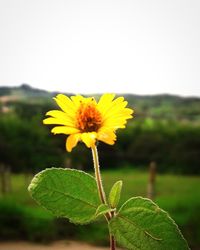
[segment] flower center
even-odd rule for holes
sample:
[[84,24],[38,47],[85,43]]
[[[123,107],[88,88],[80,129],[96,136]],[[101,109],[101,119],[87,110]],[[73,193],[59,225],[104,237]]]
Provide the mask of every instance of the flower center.
[[100,112],[96,109],[96,107],[95,103],[91,102],[87,102],[89,103],[81,103],[79,108],[77,112],[77,127],[83,132],[96,132],[100,128],[101,124],[102,121]]

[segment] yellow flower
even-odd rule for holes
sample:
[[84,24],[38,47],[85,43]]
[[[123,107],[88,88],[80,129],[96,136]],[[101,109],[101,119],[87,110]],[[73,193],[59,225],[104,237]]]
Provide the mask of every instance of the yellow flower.
[[55,134],[64,134],[69,135],[66,141],[66,149],[70,152],[77,144],[80,141],[84,142],[86,146],[90,148],[94,147],[97,140],[102,141],[108,144],[113,145],[116,139],[115,131],[119,128],[124,128],[127,121],[125,120],[132,118],[133,109],[126,108],[127,104],[123,97],[119,97],[114,100],[115,94],[103,94],[98,102],[92,97],[86,98],[80,95],[68,97],[62,94],[58,94],[54,99],[58,105],[62,110],[53,110],[46,113],[46,115],[51,116],[43,120],[43,124],[49,124],[62,125],[60,126],[56,126],[50,131]]

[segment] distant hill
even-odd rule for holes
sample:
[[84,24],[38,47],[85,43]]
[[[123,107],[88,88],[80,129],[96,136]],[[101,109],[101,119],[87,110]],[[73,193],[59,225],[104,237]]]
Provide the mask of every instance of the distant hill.
[[47,91],[31,87],[30,85],[26,84],[22,84],[21,86],[17,87],[5,87],[7,86],[0,87],[0,96],[10,96],[14,95],[22,98],[31,97],[45,97],[50,96],[53,94]]
[[[194,97],[184,97],[173,95],[168,94],[156,95],[142,95],[126,94],[122,94],[128,102],[130,106],[134,108],[137,117],[142,118],[147,117],[157,119],[168,119],[185,121],[196,122],[200,122],[200,98]],[[0,102],[10,102],[14,103],[16,102],[31,103],[29,102],[36,103],[43,102],[47,101],[50,102],[52,97],[56,95],[59,92],[51,92],[31,87],[31,86],[27,84],[23,84],[18,87],[8,87],[4,86],[0,87]],[[70,93],[66,93],[68,96],[73,95]],[[95,96],[99,96],[96,93]]]

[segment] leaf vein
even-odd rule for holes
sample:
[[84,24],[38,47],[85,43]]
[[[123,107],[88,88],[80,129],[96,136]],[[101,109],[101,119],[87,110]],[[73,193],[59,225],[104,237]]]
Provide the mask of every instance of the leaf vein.
[[149,236],[153,239],[159,241],[163,239],[159,238],[158,238],[152,235],[146,230],[141,227],[136,223],[135,223],[127,218],[118,214],[118,218],[119,217],[123,219],[129,223],[133,225],[137,228],[138,228],[142,231],[145,232],[143,233]]

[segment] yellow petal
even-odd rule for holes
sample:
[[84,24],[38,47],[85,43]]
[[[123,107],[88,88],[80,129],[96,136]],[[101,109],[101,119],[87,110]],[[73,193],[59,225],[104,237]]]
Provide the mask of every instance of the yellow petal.
[[105,112],[103,116],[103,120],[105,120],[110,117],[119,116],[129,115],[133,113],[133,110],[128,108],[125,108],[126,105],[128,105],[124,102],[118,105],[115,105]]
[[76,108],[70,98],[62,94],[58,94],[60,95],[57,95],[54,99],[60,108],[67,114],[72,118],[74,118],[76,113]]
[[110,116],[107,112],[107,116],[104,116],[104,118],[102,122],[103,126],[114,126],[116,129],[116,125],[118,125],[118,128],[123,128],[120,126],[126,124],[128,118],[129,119],[133,117],[132,115],[133,111],[133,110],[126,108],[125,109],[118,111],[120,112],[111,113],[111,115]]
[[108,117],[107,119],[103,121],[103,123],[104,125],[108,123],[109,122],[120,122],[121,121],[122,122],[127,120],[128,119],[132,118],[132,115],[116,115],[114,116]]
[[124,97],[119,97],[117,98],[111,102],[110,101],[110,105],[106,105],[105,114],[109,112],[109,114],[112,110],[113,112],[113,109],[117,109],[118,110],[125,107],[127,104],[127,103],[128,102],[124,101]]
[[89,133],[84,133],[81,135],[81,139],[86,145],[86,146],[90,148],[90,147],[94,147],[95,145],[97,135],[96,132],[87,132]]
[[58,94],[56,97],[56,99],[62,102],[63,103],[72,110],[74,110],[75,112],[76,109],[71,99],[67,96],[63,94]]
[[47,118],[43,120],[43,124],[47,124],[58,125],[64,125],[71,126],[71,123],[68,122],[62,119],[55,118],[49,117],[51,118]]
[[98,103],[99,105],[103,105],[107,102],[110,102],[114,99],[115,95],[116,94],[109,93],[105,93],[107,94],[103,94],[100,98],[99,102]]
[[77,110],[78,107],[79,109],[79,107],[81,103],[81,102],[85,101],[83,100],[87,98],[84,98],[84,97],[80,95],[75,95],[77,96],[71,96],[71,99],[73,103]]
[[79,133],[80,131],[76,128],[64,126],[56,126],[58,127],[54,127],[51,131],[52,133],[57,134],[70,134]]
[[46,115],[51,116],[56,119],[59,119],[57,120],[64,122],[61,124],[67,125],[71,127],[75,127],[75,122],[74,120],[76,119],[73,119],[68,115],[64,112],[59,110],[52,110],[48,112],[47,111]]
[[103,127],[113,128],[112,129],[122,128],[126,127],[124,126],[127,122],[127,120],[123,118],[124,119],[120,118],[116,119],[118,118],[114,119],[107,119],[105,122],[104,120]]
[[112,145],[115,143],[116,137],[116,136],[113,130],[111,129],[102,127],[98,132],[97,135],[97,139],[106,143]]
[[110,112],[107,112],[106,116],[108,113],[110,116],[117,115],[121,116],[124,115],[128,115],[133,114],[133,110],[129,108],[122,108],[120,109],[116,110],[118,109],[114,109]]
[[114,100],[115,94],[105,94],[103,95],[102,95],[97,105],[97,107],[103,116],[104,113],[112,103],[113,98]]
[[69,135],[66,141],[66,148],[68,152],[71,152],[73,148],[77,145],[78,141],[80,140],[81,134],[72,134],[70,135]]

